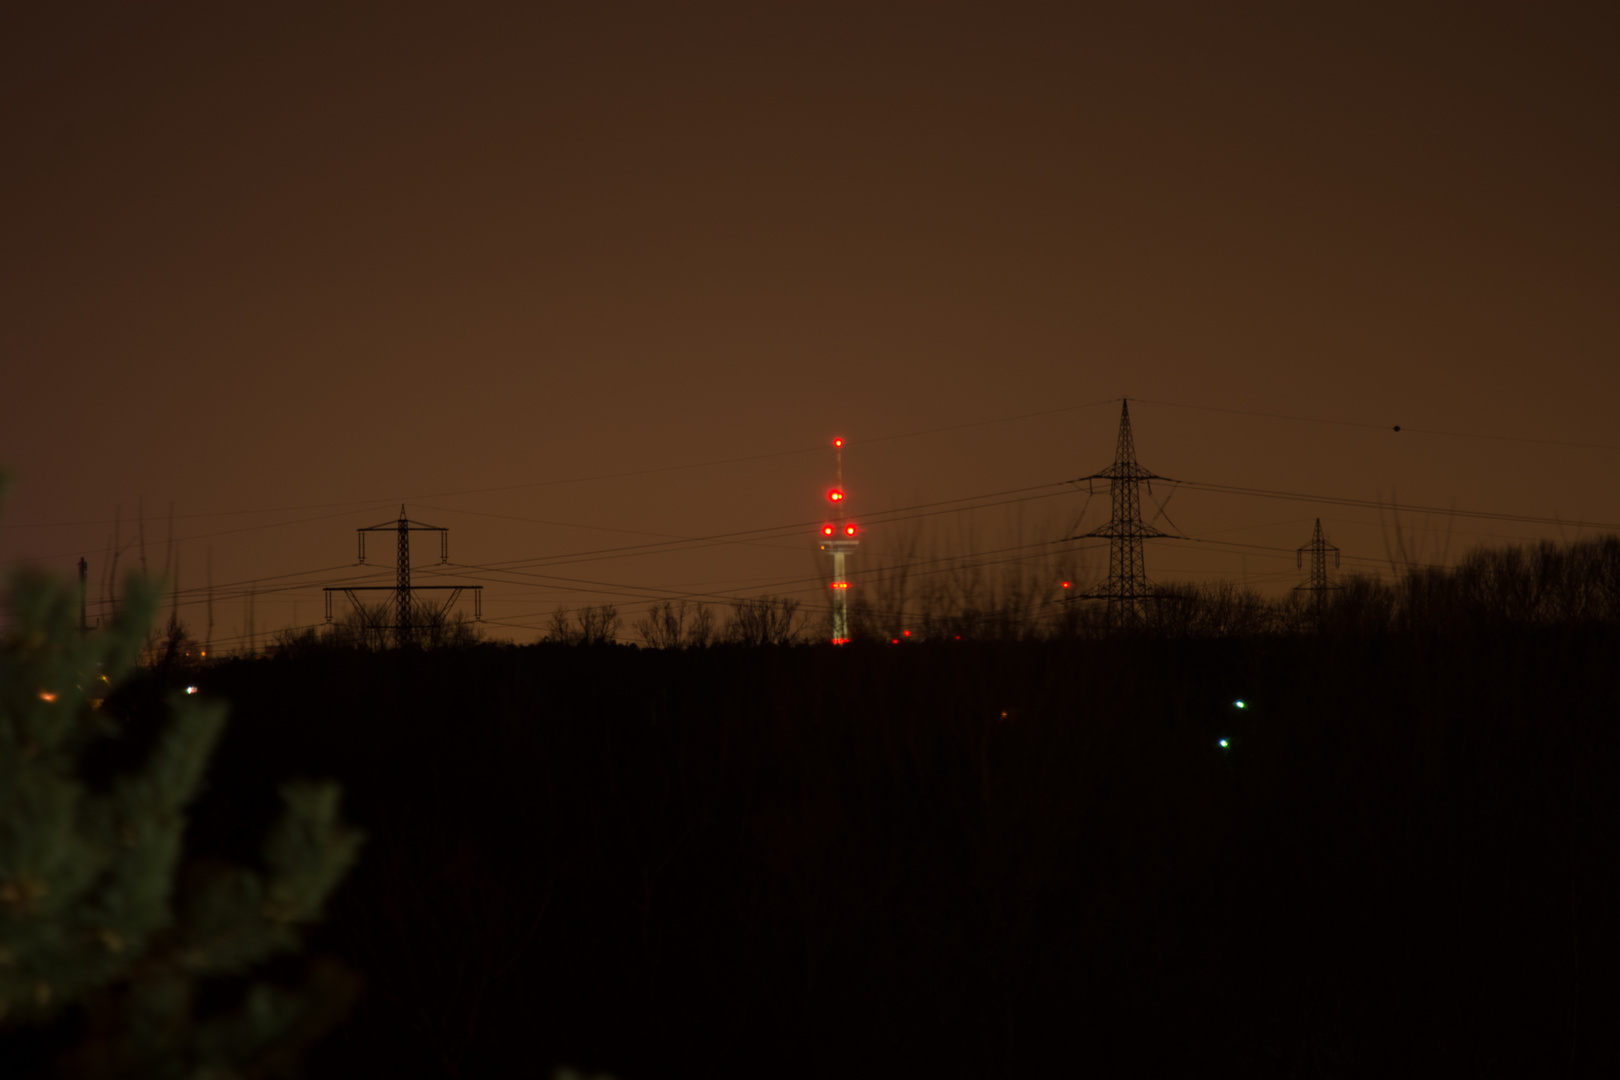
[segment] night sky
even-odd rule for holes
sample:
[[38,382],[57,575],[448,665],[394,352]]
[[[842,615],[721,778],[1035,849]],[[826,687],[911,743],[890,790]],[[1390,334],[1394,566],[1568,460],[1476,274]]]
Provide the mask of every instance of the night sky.
[[[452,574],[438,578],[436,545],[417,548],[418,582],[480,581],[492,634],[531,641],[554,608],[611,600],[632,619],[651,598],[782,593],[824,603],[815,538],[832,478],[831,438],[845,436],[848,512],[869,528],[851,580],[882,562],[1017,549],[1044,573],[1086,500],[1062,484],[1111,462],[1121,397],[1129,397],[1141,463],[1175,480],[1323,496],[1323,503],[1154,485],[1174,527],[1204,542],[1155,542],[1146,555],[1154,580],[1235,581],[1277,596],[1301,580],[1293,557],[1318,517],[1353,569],[1390,575],[1391,501],[1506,516],[1399,513],[1411,560],[1441,562],[1484,540],[1570,539],[1620,527],[1620,210],[1620,81],[1611,4],[1117,4],[1113,5],[776,4],[364,5],[12,5],[0,26],[5,144],[0,255],[0,462],[15,478],[0,521],[0,560],[71,572],[82,554],[98,598],[117,516],[122,561],[163,567],[172,518],[185,620],[200,630],[210,561],[217,644],[239,645],[252,580],[257,632],[322,621],[322,585],[389,580],[392,538],[374,537],[369,568],[353,568],[356,529],[399,514],[451,528]],[[606,549],[754,530],[745,543],[681,543],[603,558]],[[947,500],[987,508],[918,518],[909,508]],[[1069,544],[1071,562],[1101,572],[1107,552]],[[1079,528],[1107,519],[1098,497]]]

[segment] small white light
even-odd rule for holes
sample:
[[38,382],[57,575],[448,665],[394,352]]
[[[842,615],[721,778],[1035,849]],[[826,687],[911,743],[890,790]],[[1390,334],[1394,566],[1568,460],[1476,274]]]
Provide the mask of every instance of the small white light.
[[1243,709],[1246,708],[1246,702],[1242,699],[1234,701],[1234,706],[1239,709]]
[[193,685],[186,688],[185,693],[189,695],[197,693],[198,688]]
[[1219,746],[1224,749],[1229,747],[1229,740],[1225,738],[1221,738],[1218,743]]

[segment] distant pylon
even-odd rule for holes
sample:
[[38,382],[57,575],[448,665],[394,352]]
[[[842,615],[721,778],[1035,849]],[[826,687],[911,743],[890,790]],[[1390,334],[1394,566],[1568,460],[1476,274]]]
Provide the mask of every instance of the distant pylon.
[[1172,536],[1141,520],[1139,486],[1154,479],[1167,479],[1151,472],[1137,463],[1127,401],[1123,401],[1114,463],[1102,471],[1080,479],[1089,484],[1098,479],[1108,479],[1110,484],[1111,518],[1104,526],[1073,538],[1106,537],[1110,539],[1109,576],[1104,584],[1081,595],[1080,599],[1101,599],[1107,602],[1107,621],[1113,626],[1140,621],[1144,615],[1145,602],[1154,595],[1146,576],[1143,543],[1144,539]]
[[1327,552],[1333,552],[1335,570],[1340,567],[1340,549],[1326,542],[1322,529],[1320,518],[1316,518],[1312,540],[1297,550],[1297,568],[1303,568],[1305,553],[1310,551],[1311,565],[1307,580],[1296,587],[1296,591],[1310,592],[1313,616],[1319,617],[1329,591],[1340,587],[1330,582],[1327,566]]
[[842,438],[835,438],[833,443],[836,463],[835,485],[827,495],[834,508],[834,520],[822,525],[820,549],[831,554],[833,559],[832,604],[832,626],[831,643],[838,646],[849,642],[850,638],[847,597],[849,586],[845,571],[845,559],[859,544],[856,525],[844,519],[845,493],[843,489],[841,458]]
[[358,611],[364,614],[364,609],[355,593],[362,591],[392,591],[395,595],[395,624],[393,630],[396,646],[403,647],[413,639],[413,632],[427,624],[416,618],[418,605],[413,599],[413,592],[434,591],[448,591],[450,596],[436,615],[445,615],[463,591],[470,589],[474,593],[476,619],[481,619],[481,586],[412,586],[409,538],[410,531],[432,531],[440,534],[440,563],[448,563],[448,529],[409,520],[402,504],[397,520],[357,529],[358,543],[358,563],[365,564],[365,533],[375,531],[396,533],[396,584],[392,586],[340,586],[326,587],[326,621],[333,620],[332,597],[335,592],[345,593]]

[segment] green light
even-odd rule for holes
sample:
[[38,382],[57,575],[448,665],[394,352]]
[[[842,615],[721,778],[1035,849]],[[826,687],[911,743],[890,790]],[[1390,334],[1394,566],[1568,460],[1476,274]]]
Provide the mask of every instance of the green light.
[[1224,749],[1229,747],[1229,740],[1226,738],[1221,738],[1218,742],[1219,746]]
[[1246,702],[1242,699],[1234,701],[1234,706],[1239,709],[1246,709]]

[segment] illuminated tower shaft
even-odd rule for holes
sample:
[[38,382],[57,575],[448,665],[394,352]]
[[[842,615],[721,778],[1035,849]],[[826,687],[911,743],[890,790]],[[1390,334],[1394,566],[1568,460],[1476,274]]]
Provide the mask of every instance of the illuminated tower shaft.
[[[848,584],[845,567],[845,560],[847,552],[844,541],[834,541],[824,548],[831,551],[833,560],[833,594],[832,643],[837,644],[846,643],[849,639],[847,600]],[[847,544],[851,546],[856,542],[851,541]]]
[[858,546],[855,524],[845,521],[843,507],[845,494],[842,488],[841,449],[842,438],[834,439],[836,462],[836,483],[828,497],[835,509],[835,521],[823,525],[821,550],[830,553],[833,559],[832,602],[832,643],[836,645],[847,643],[850,638],[847,601],[849,585],[845,567],[846,556]]

